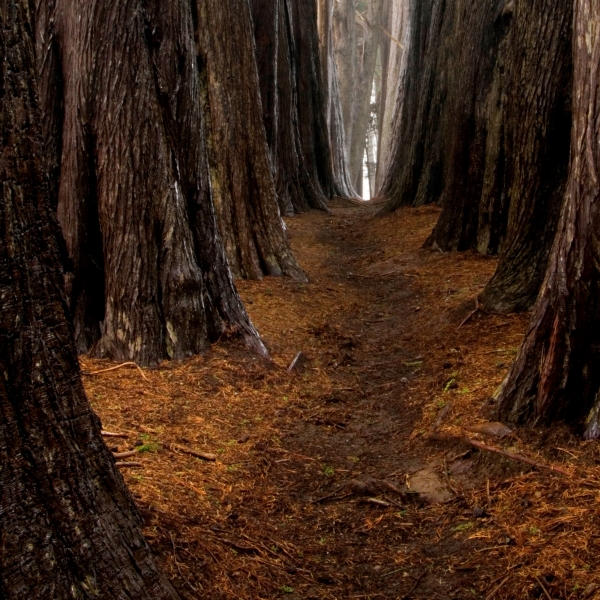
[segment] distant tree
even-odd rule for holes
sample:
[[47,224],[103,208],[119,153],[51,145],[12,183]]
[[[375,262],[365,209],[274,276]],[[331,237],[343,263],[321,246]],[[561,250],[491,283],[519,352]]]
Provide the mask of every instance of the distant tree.
[[598,239],[600,228],[600,82],[598,75],[600,67],[600,38],[597,33],[600,22],[600,5],[594,0],[576,0],[574,26],[574,72],[572,152],[565,202],[541,291],[535,306],[526,338],[499,394],[499,414],[504,420],[526,424],[547,424],[554,421],[585,422],[585,436],[592,439],[600,435],[600,279],[600,245]]
[[[288,275],[299,281],[307,281],[291,251],[281,218],[263,119],[249,0],[197,0],[197,36],[201,61],[200,73],[204,91],[204,103],[208,134],[208,145],[213,193],[221,233],[231,269],[236,276],[258,279],[265,275]],[[266,96],[267,109],[272,110]],[[276,38],[271,40],[272,46],[277,42]]]
[[36,28],[45,138],[58,188],[57,212],[73,266],[66,280],[78,351],[148,365],[166,358],[182,358],[201,351],[225,332],[240,335],[261,352],[265,351],[232,282],[216,220],[210,186],[191,3],[186,0],[168,2],[100,0],[39,0]]
[[102,598],[120,600],[176,600],[177,595],[158,568],[140,530],[141,518],[102,438],[100,424],[84,394],[63,289],[61,239],[51,200],[54,190],[45,177],[37,97],[35,59],[30,16],[31,4],[22,0],[3,0],[0,6],[0,86],[3,92],[0,107],[0,144],[3,159],[0,164],[0,384],[0,532],[0,597],[7,600],[56,600]]

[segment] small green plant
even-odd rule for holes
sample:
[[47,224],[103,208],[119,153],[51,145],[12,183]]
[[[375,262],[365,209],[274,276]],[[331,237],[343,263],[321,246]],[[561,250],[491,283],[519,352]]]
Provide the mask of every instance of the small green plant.
[[239,468],[242,465],[238,464],[232,464],[227,466],[227,472],[236,472]]
[[414,367],[421,366],[423,363],[423,361],[417,360],[419,361],[404,362],[404,366],[409,367]]
[[348,461],[352,462],[353,463],[357,463],[360,461],[359,457],[355,456],[348,456]]
[[536,535],[540,533],[540,529],[534,526],[530,528],[530,533],[534,535]]
[[325,476],[330,477],[334,475],[335,473],[335,471],[333,467],[325,465],[323,465],[322,469],[323,473]]
[[295,593],[294,592],[294,588],[286,585],[284,585],[279,588],[279,589],[282,593],[287,594]]
[[454,378],[453,378],[449,380],[444,387],[444,393],[448,392],[448,391],[454,387],[456,383],[456,379]]
[[474,522],[468,522],[457,525],[455,528],[454,526],[454,531],[459,532],[463,532],[469,530],[474,526]]
[[137,447],[136,450],[141,453],[148,452],[155,453],[159,451],[160,449],[160,445],[154,442],[152,442],[148,441],[142,445]]

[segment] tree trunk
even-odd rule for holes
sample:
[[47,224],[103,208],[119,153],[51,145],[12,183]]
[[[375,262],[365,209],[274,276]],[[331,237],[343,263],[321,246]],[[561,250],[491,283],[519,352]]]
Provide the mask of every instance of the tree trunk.
[[505,178],[497,193],[506,196],[510,206],[506,241],[496,273],[479,298],[486,310],[503,313],[528,310],[534,303],[543,279],[563,203],[568,172],[571,125],[571,99],[573,83],[572,56],[572,38],[573,0],[557,0],[549,5],[541,0],[516,0],[513,21],[507,47],[506,82],[503,122],[505,145]]
[[502,177],[500,148],[502,143],[501,126],[502,120],[503,58],[513,5],[509,0],[462,0],[453,7],[455,11],[447,29],[448,60],[446,73],[447,81],[447,96],[443,106],[438,108],[442,113],[441,132],[444,160],[440,201],[442,212],[431,239],[440,249],[457,251],[477,248],[483,254],[498,253],[504,238],[508,206],[506,202],[490,203],[481,201],[486,194],[486,184],[497,188],[498,178]]
[[352,181],[350,166],[348,147],[345,135],[342,107],[342,101],[339,82],[338,66],[336,61],[333,28],[334,13],[333,0],[318,0],[319,16],[319,32],[321,52],[321,63],[325,88],[327,122],[329,133],[329,138],[332,155],[335,192],[338,196],[347,197],[352,197],[356,195]]
[[333,169],[333,165],[325,107],[325,95],[320,58],[316,0],[291,0],[292,31],[294,36],[296,60],[295,68],[298,108],[298,123],[302,152],[306,168],[310,174],[314,173],[319,178],[314,182],[324,199],[329,199],[336,193]]
[[[217,227],[211,196],[200,102],[200,89],[190,2],[183,0],[168,2],[132,0],[39,0],[37,31],[38,62],[41,66],[44,119],[62,123],[60,157],[53,160],[60,165],[58,215],[73,263],[73,273],[66,279],[79,351],[149,365],[168,357],[178,359],[200,352],[225,331],[238,332],[257,350],[266,353],[243,307],[231,279]],[[62,81],[62,103],[56,100],[46,79]],[[56,72],[50,72],[45,61],[50,54],[55,59]]]
[[0,528],[3,536],[0,551],[0,597],[9,600],[55,600],[105,598],[120,600],[175,600],[178,596],[160,572],[140,531],[141,518],[101,436],[100,423],[87,402],[81,381],[72,331],[68,324],[61,269],[59,230],[50,199],[55,189],[45,177],[38,106],[30,4],[21,0],[2,0],[0,7],[0,81],[3,94],[0,110],[0,128],[3,159],[0,168],[0,315],[0,461]]
[[[258,69],[260,76],[260,88],[263,101],[263,116],[269,142],[281,212],[285,215],[302,212],[314,208],[326,211],[327,198],[322,190],[318,172],[308,168],[301,140],[297,72],[311,68],[310,63],[306,66],[300,65],[293,24],[292,8],[289,0],[251,0]],[[264,107],[271,107],[266,116]],[[275,53],[273,40],[277,40]]]
[[600,5],[594,0],[575,0],[573,121],[571,162],[564,206],[545,278],[524,343],[499,395],[499,415],[507,421],[530,424],[546,424],[556,420],[575,422],[586,418],[586,437],[597,437],[600,433],[600,251],[597,233],[600,229],[600,81],[598,74],[600,67]]
[[377,188],[379,192],[389,168],[390,159],[393,153],[393,147],[400,147],[399,139],[405,91],[405,76],[410,43],[410,4],[409,0],[388,0],[388,5],[384,13],[385,19],[382,24],[387,33],[383,36],[382,51],[382,80],[381,103],[379,111],[379,137],[377,167]]
[[307,281],[291,251],[280,214],[262,114],[249,0],[231,0],[227,3],[217,0],[197,0],[198,21],[197,28],[206,121],[212,185],[220,230],[231,269],[237,277],[260,279],[264,275],[280,276],[285,274],[299,281]]
[[370,0],[367,5],[366,17],[362,18],[362,43],[358,55],[354,105],[352,120],[352,135],[350,153],[350,167],[353,178],[362,177],[364,156],[367,140],[367,134],[371,117],[371,110],[373,86],[382,33],[380,26],[383,15],[383,0]]
[[344,136],[348,145],[347,150],[349,156],[352,137],[354,106],[356,86],[355,78],[357,73],[356,56],[356,0],[338,0],[334,9],[332,24],[335,49],[335,60],[338,72],[341,103],[342,119],[344,127]]
[[[410,37],[403,94],[398,95],[396,109],[401,111],[397,116],[397,125],[391,134],[389,163],[383,178],[380,195],[389,199],[381,214],[385,214],[405,205],[417,205],[437,201],[441,195],[443,179],[441,124],[440,112],[446,95],[444,77],[447,49],[444,35],[451,9],[445,0],[410,0]],[[384,150],[386,141],[384,136]]]

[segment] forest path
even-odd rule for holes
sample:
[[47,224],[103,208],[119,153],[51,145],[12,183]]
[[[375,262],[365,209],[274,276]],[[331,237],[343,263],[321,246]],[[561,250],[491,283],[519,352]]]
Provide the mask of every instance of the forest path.
[[[521,598],[524,584],[535,590],[535,575],[554,560],[550,520],[547,540],[538,532],[535,546],[522,541],[541,526],[536,506],[519,522],[523,495],[534,498],[540,488],[557,495],[556,476],[541,472],[530,478],[529,468],[491,454],[470,453],[466,445],[428,440],[436,419],[447,434],[460,434],[463,427],[486,420],[491,408],[489,400],[521,342],[527,318],[476,314],[460,327],[473,310],[473,301],[495,269],[496,261],[473,253],[445,254],[421,248],[439,213],[435,207],[401,210],[384,218],[373,218],[373,208],[337,205],[329,216],[314,211],[288,220],[292,246],[310,281],[306,285],[272,277],[259,282],[238,281],[242,296],[274,359],[270,364],[233,344],[219,344],[204,356],[143,372],[121,369],[86,378],[87,391],[106,429],[126,432],[129,437],[114,445],[120,452],[141,446],[141,468],[124,473],[146,520],[145,533],[182,597],[215,599],[486,598],[499,583],[504,583],[494,598]],[[575,543],[591,552],[589,537],[565,542],[565,556],[572,556]],[[215,455],[217,461],[202,461],[172,445]],[[105,362],[82,359],[85,371],[100,370]],[[304,358],[291,374],[286,369],[300,350]],[[571,449],[575,441],[561,438],[555,445]]]

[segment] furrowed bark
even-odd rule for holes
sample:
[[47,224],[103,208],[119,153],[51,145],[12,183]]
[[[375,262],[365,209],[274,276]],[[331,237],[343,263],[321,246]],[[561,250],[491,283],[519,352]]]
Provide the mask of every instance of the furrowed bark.
[[[72,275],[67,281],[79,351],[145,365],[156,363],[165,358],[182,358],[202,351],[225,331],[236,332],[264,354],[264,349],[240,302],[227,266],[211,200],[202,117],[200,111],[200,90],[190,3],[180,0],[166,4],[153,0],[140,6],[138,1],[92,0],[40,0],[38,15],[51,14],[53,18],[37,22],[38,60],[43,65],[45,40],[57,45],[63,84],[63,104],[58,215],[74,265]],[[50,120],[58,103],[42,94],[42,105]],[[58,77],[42,69],[42,77]],[[90,262],[97,268],[90,276]]]
[[546,424],[559,420],[571,422],[585,421],[585,436],[591,438],[600,435],[600,355],[598,351],[600,336],[600,242],[597,235],[600,230],[600,81],[598,74],[600,67],[600,5],[593,0],[577,0],[575,4],[573,121],[571,161],[565,201],[545,278],[524,343],[499,394],[499,414],[504,420],[527,424]]
[[3,99],[0,108],[0,136],[3,160],[0,166],[0,364],[0,528],[3,534],[0,549],[0,597],[12,600],[83,599],[94,598],[176,600],[177,595],[158,568],[140,531],[141,518],[101,436],[101,427],[84,394],[63,285],[60,250],[61,242],[52,199],[56,189],[43,172],[47,167],[40,128],[41,119],[37,104],[36,68],[29,3],[19,0],[3,0],[0,4],[0,84]]
[[197,0],[198,16],[197,33],[201,63],[205,70],[205,112],[210,141],[208,145],[214,197],[221,234],[232,271],[238,277],[260,279],[264,275],[287,275],[299,281],[307,281],[291,251],[280,214],[263,120],[250,10],[248,0],[236,0],[226,3],[215,0]]
[[550,5],[538,0],[516,0],[513,21],[507,47],[505,99],[503,113],[505,178],[497,193],[506,196],[510,206],[506,241],[497,271],[480,297],[481,304],[489,311],[504,313],[527,310],[533,305],[542,283],[560,214],[568,172],[571,126],[571,101],[573,81],[572,60],[572,38],[573,0],[558,0]]

